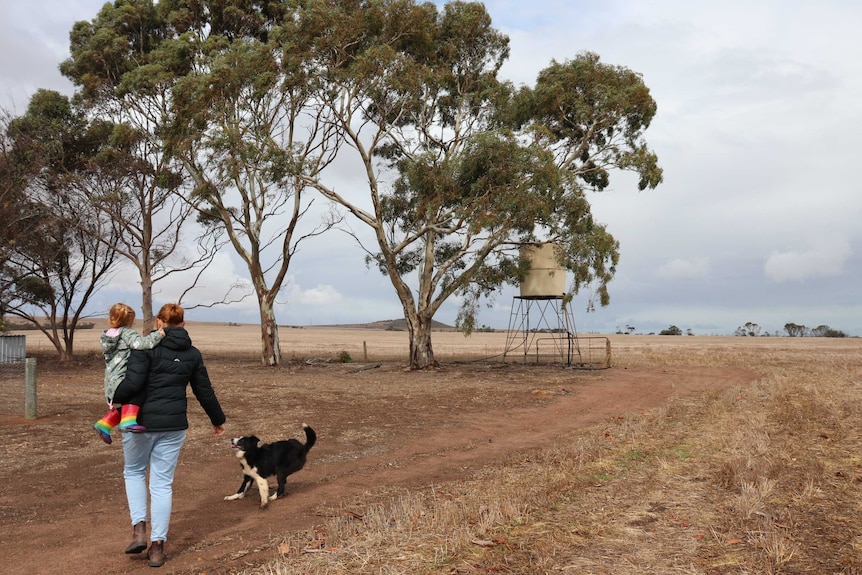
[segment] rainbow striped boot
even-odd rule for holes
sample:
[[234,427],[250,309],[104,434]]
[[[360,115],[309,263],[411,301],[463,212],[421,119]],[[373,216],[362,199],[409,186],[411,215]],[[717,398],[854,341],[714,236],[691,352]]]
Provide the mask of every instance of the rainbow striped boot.
[[100,419],[93,426],[102,441],[109,445],[113,442],[110,434],[111,429],[121,422],[121,415],[119,410],[112,408]]
[[145,427],[138,424],[137,417],[140,409],[139,405],[125,404],[121,408],[121,419],[118,427],[121,432],[141,433],[146,431]]

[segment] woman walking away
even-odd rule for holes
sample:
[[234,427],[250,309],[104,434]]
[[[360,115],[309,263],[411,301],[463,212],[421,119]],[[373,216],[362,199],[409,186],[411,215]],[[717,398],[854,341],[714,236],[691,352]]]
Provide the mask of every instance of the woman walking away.
[[[123,434],[125,488],[133,527],[133,539],[124,552],[131,554],[142,553],[147,547],[148,496],[151,527],[150,546],[147,555],[149,565],[156,568],[164,564],[166,553],[165,546],[171,516],[174,474],[188,427],[186,390],[188,385],[209,418],[216,436],[224,435],[225,415],[215,394],[200,352],[194,347],[184,325],[184,311],[178,304],[165,304],[156,318],[156,325],[164,330],[165,336],[159,346],[151,350],[133,351],[130,356],[125,378],[116,390],[115,400],[122,403],[143,392],[147,396],[140,409],[138,420],[146,429],[144,433]],[[146,479],[149,467],[149,487]]]

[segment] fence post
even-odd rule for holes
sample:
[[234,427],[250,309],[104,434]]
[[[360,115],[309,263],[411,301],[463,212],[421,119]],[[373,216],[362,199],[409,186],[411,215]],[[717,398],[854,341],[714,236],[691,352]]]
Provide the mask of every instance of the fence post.
[[37,417],[36,368],[36,358],[28,357],[25,363],[25,419],[36,419]]

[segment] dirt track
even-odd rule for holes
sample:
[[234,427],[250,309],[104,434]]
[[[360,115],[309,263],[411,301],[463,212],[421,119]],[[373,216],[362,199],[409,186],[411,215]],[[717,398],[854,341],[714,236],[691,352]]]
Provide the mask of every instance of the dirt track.
[[[242,475],[225,438],[214,438],[200,408],[191,400],[192,427],[176,473],[173,516],[168,544],[168,560],[159,573],[228,573],[276,557],[280,533],[312,527],[343,508],[354,497],[385,488],[390,492],[468,477],[483,465],[517,451],[552,444],[569,431],[602,422],[608,417],[651,410],[675,396],[691,396],[750,382],[756,375],[734,369],[685,367],[638,371],[620,368],[595,371],[484,362],[445,364],[442,370],[406,373],[400,363],[383,363],[377,368],[360,370],[356,364],[311,364],[296,362],[274,369],[261,367],[252,361],[221,358],[208,354],[208,368],[228,417],[228,437],[254,432],[265,441],[302,435],[301,422],[312,424],[320,436],[305,469],[288,479],[288,497],[260,511],[254,497],[228,502],[222,498],[237,489]],[[3,436],[0,488],[0,546],[3,550],[4,573],[87,575],[98,573],[152,573],[143,558],[122,554],[131,534],[122,481],[122,453],[119,439],[110,447],[99,442],[89,425],[103,410],[99,404],[100,359],[96,356],[71,367],[40,363],[40,418],[33,422],[5,415],[0,417]]]

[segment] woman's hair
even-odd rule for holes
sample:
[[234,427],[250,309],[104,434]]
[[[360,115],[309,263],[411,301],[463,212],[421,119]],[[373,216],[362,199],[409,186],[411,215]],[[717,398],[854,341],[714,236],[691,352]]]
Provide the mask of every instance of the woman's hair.
[[109,309],[109,323],[112,328],[129,327],[133,325],[135,318],[135,312],[129,305],[122,303],[116,303]]
[[173,303],[163,305],[157,316],[161,321],[170,326],[180,326],[184,321],[184,309],[178,305]]

